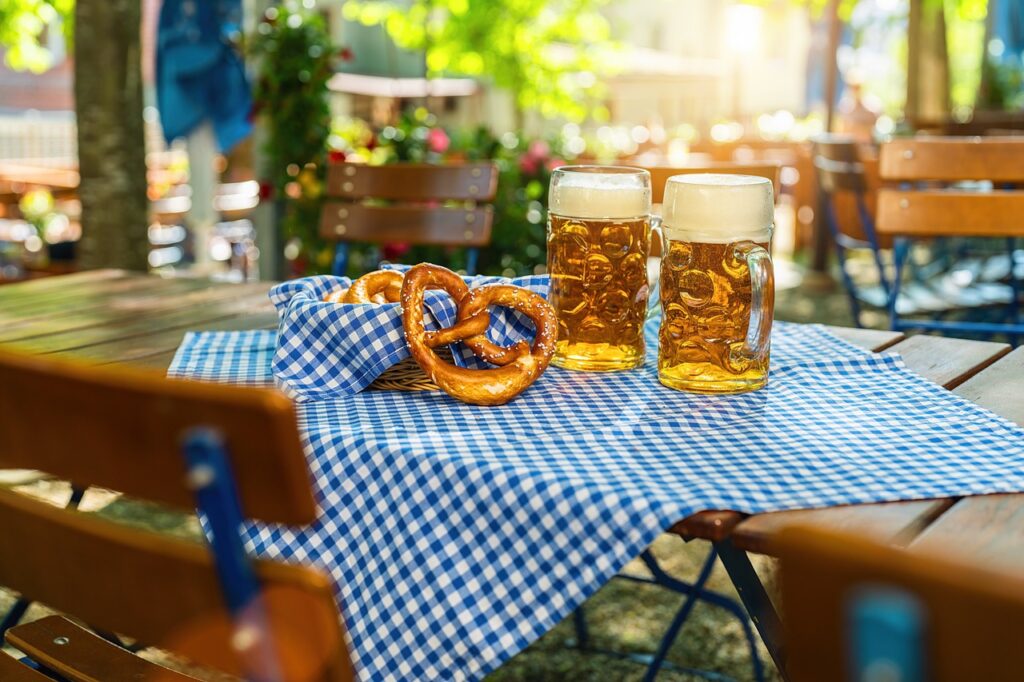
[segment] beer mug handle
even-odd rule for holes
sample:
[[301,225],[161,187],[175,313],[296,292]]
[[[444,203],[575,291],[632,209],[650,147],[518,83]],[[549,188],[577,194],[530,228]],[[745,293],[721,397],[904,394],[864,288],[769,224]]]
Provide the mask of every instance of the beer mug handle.
[[737,260],[745,260],[748,266],[751,283],[751,301],[750,318],[744,351],[750,359],[762,359],[768,354],[773,317],[774,299],[774,272],[770,254],[765,248],[751,241],[746,241],[735,244],[734,255]]
[[[651,319],[658,311],[661,305],[660,298],[660,273],[656,273],[652,281],[649,280],[649,287],[647,319]],[[650,218],[650,227],[652,237],[651,242],[653,245],[653,236],[657,233],[661,246],[661,258],[665,258],[665,251],[667,246],[662,229],[662,217],[653,213]]]

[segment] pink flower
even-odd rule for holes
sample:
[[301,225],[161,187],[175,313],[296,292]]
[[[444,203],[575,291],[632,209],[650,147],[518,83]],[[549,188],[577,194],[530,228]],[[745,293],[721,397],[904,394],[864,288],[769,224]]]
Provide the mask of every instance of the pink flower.
[[441,128],[433,128],[428,132],[427,139],[427,144],[429,149],[434,152],[441,154],[447,151],[450,145],[450,139],[446,132]]
[[385,244],[382,249],[384,258],[388,260],[396,260],[409,251],[410,247],[408,243],[393,243]]
[[566,164],[566,160],[556,157],[551,158],[546,165],[547,171],[552,171],[557,168]]
[[540,167],[540,160],[537,158],[527,153],[520,157],[519,162],[519,166],[520,170],[523,174],[528,176],[535,175],[538,171]]
[[528,147],[527,154],[533,157],[540,159],[547,158],[550,153],[550,148],[546,141],[542,140],[534,140]]

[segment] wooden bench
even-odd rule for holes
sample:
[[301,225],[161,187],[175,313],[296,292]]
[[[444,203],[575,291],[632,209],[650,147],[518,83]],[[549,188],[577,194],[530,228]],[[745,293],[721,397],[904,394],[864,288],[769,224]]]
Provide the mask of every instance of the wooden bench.
[[[170,380],[157,373],[127,368],[98,368],[75,361],[0,351],[0,467],[42,470],[81,487],[98,486],[189,512],[198,507],[204,511],[213,531],[211,546],[121,525],[90,515],[58,508],[9,490],[0,490],[0,584],[75,617],[104,632],[116,632],[180,653],[193,662],[236,675],[277,667],[283,680],[351,680],[352,674],[331,579],[311,568],[245,559],[238,530],[243,518],[290,525],[310,524],[316,517],[316,507],[291,401],[276,391]],[[162,679],[190,679],[160,670],[60,617],[10,629],[6,639],[47,669],[73,680],[135,680],[143,670]]]
[[353,241],[376,244],[403,243],[414,245],[440,245],[467,248],[466,273],[475,274],[479,248],[490,243],[493,214],[491,203],[497,193],[498,171],[495,164],[487,162],[442,165],[405,163],[376,166],[348,163],[330,164],[327,173],[327,195],[331,198],[322,209],[320,231],[322,238],[338,243],[332,272],[339,276],[345,275],[348,267],[348,244]]

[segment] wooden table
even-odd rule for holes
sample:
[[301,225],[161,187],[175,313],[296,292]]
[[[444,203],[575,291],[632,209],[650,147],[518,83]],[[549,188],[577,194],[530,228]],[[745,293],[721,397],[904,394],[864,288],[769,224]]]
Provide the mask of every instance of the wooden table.
[[[278,320],[266,295],[270,283],[230,285],[195,279],[164,279],[109,270],[89,272],[0,287],[0,345],[35,353],[49,353],[99,364],[128,364],[166,370],[186,331],[274,328]],[[1024,495],[995,495],[991,496],[838,507],[819,510],[780,512],[749,516],[729,511],[705,511],[681,521],[670,530],[686,538],[712,541],[781,671],[785,662],[778,617],[748,558],[748,553],[773,554],[780,528],[795,523],[855,531],[917,551],[949,547],[993,567],[1019,571],[1024,562]],[[909,368],[962,396],[1024,426],[1024,347],[1013,351],[1005,344],[923,336],[907,338],[896,332],[834,328],[833,332],[850,342],[874,351],[891,350],[901,354]]]

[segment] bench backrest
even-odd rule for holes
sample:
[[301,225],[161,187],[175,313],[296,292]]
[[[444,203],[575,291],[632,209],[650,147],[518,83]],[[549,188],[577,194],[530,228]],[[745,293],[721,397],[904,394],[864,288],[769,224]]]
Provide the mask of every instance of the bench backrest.
[[[855,535],[810,528],[795,528],[784,531],[780,539],[781,585],[787,653],[787,677],[795,682],[860,679],[864,669],[874,665],[879,678],[944,682],[963,680],[1011,681],[1020,678],[1020,628],[1024,618],[1024,579],[989,572],[950,558],[926,555],[874,542]],[[902,668],[902,675],[880,675],[883,658]]]
[[[488,204],[493,201],[497,190],[498,170],[494,163],[437,164],[400,163],[377,166],[349,163],[330,164],[327,171],[327,201],[321,215],[320,235],[329,240],[349,242],[428,244],[473,247],[489,244],[494,211]],[[461,206],[451,206],[451,202],[461,202]]]
[[[1024,236],[1024,193],[1019,186],[1024,180],[1024,138],[1015,137],[997,138],[922,137],[896,140],[883,144],[880,153],[880,176],[889,186],[880,190],[877,213],[877,228],[880,233],[912,237],[970,236],[987,237],[1009,237]],[[996,189],[983,191],[949,185],[971,181],[990,181]]]
[[[315,520],[316,508],[292,403],[276,391],[169,379],[146,372],[90,366],[38,356],[0,352],[0,467],[39,469],[84,487],[95,485],[192,512],[196,499],[181,445],[194,428],[218,434],[225,444],[245,517],[284,524],[304,524]],[[238,613],[229,614],[214,558],[205,545],[125,526],[91,515],[57,508],[10,491],[0,492],[0,584],[99,627],[175,650],[195,660],[235,674],[243,670],[232,639]],[[331,581],[314,569],[263,562],[253,562],[275,650],[283,667],[315,665],[319,675],[308,679],[347,680],[352,678]]]

